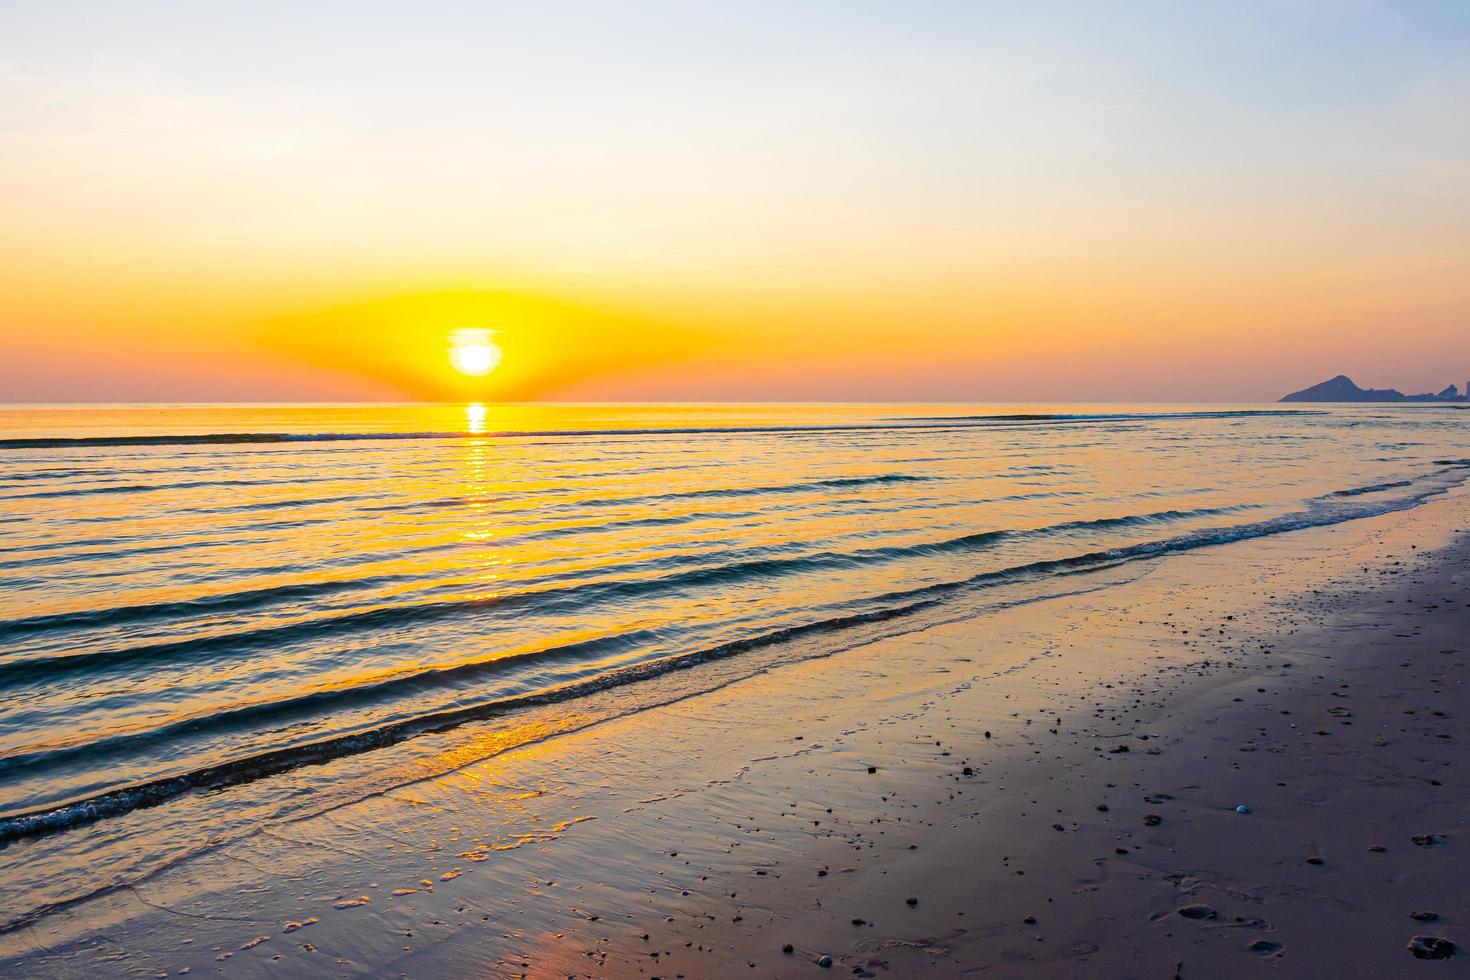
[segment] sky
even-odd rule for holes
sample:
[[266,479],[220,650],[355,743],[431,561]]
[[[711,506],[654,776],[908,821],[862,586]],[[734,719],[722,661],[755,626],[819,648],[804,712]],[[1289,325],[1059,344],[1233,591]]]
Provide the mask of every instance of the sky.
[[[1452,2],[772,2],[145,2],[118,4],[0,0],[0,401],[704,400],[1263,401],[1343,372],[1364,385],[1424,391],[1470,380],[1470,3]],[[490,331],[502,356],[493,373],[469,378],[451,367],[447,339],[458,329]]]

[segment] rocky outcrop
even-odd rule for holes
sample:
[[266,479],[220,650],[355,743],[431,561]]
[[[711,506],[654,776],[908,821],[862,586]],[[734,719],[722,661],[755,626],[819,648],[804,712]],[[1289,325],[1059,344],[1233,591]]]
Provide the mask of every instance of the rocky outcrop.
[[1470,402],[1470,383],[1467,383],[1467,395],[1461,395],[1453,383],[1438,394],[1426,394],[1407,395],[1395,389],[1362,389],[1345,375],[1338,375],[1332,379],[1287,395],[1280,399],[1281,402],[1336,402],[1340,403],[1363,402]]

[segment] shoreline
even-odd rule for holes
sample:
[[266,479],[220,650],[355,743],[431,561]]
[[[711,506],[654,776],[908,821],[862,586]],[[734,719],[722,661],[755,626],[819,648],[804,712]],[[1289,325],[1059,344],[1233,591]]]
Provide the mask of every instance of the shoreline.
[[1457,495],[1394,514],[1161,558],[1134,580],[892,636],[548,739],[219,847],[147,882],[57,913],[0,939],[0,963],[22,975],[85,975],[107,961],[121,972],[241,975],[826,976],[817,959],[848,975],[1210,977],[1263,968],[1281,976],[1393,974],[1432,968],[1405,948],[1415,934],[1469,944],[1470,900],[1456,881],[1456,845],[1470,833],[1470,785],[1455,772],[1470,604],[1470,497]]

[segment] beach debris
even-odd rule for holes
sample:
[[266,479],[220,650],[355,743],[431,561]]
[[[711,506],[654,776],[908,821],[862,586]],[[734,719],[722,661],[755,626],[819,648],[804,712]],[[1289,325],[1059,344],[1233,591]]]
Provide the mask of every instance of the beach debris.
[[1252,813],[1251,808],[1244,804],[1240,804],[1235,809],[1235,813],[1243,815],[1248,815]]
[[906,900],[906,904],[910,907],[916,907],[918,903],[918,899],[915,897],[911,897]]
[[830,968],[833,964],[832,956],[824,954],[817,958],[816,963],[819,967],[826,968]]
[[1430,911],[1416,911],[1409,914],[1411,918],[1417,921],[1436,921],[1440,918],[1437,913]]
[[1414,957],[1421,959],[1447,959],[1456,956],[1458,949],[1456,945],[1449,940],[1439,937],[1427,935],[1414,936],[1408,943],[1407,947]]
[[1203,920],[1214,919],[1218,917],[1218,913],[1213,907],[1203,904],[1193,904],[1180,907],[1176,911],[1179,916],[1193,920]]
[[788,943],[783,945],[782,950],[783,954],[791,954],[794,952],[794,948],[793,944]]
[[1314,856],[1306,857],[1306,863],[1310,865],[1319,866],[1325,864],[1325,860],[1319,856]]
[[1156,826],[1162,823],[1162,817],[1157,814],[1150,813],[1143,816],[1143,822],[1145,826]]
[[340,900],[334,903],[333,907],[340,910],[345,909],[362,906],[370,903],[371,900],[369,896],[364,895],[357,898]]
[[1280,952],[1282,948],[1281,944],[1266,940],[1257,940],[1248,947],[1251,952],[1263,957],[1267,957],[1274,956]]
[[1107,751],[1111,754],[1129,753],[1131,750],[1129,746],[1125,745],[1119,745]]
[[316,924],[319,920],[315,917],[311,917],[304,920],[298,921],[290,921],[284,924],[282,931],[284,933],[291,933],[310,925]]
[[1420,834],[1412,836],[1411,840],[1414,845],[1422,847],[1432,847],[1443,846],[1447,841],[1444,835],[1436,834]]

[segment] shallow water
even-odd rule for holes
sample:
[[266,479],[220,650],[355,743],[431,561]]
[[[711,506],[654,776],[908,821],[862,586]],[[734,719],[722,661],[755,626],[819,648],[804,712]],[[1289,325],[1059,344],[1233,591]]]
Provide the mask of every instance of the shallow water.
[[[140,874],[204,841],[279,817],[333,787],[377,787],[424,770],[385,766],[428,750],[457,760],[577,725],[579,717],[642,706],[673,669],[718,658],[725,679],[755,667],[771,644],[1044,586],[1064,575],[1238,539],[1409,508],[1470,478],[1469,415],[1441,406],[1311,408],[1176,406],[455,406],[52,407],[0,409],[0,828],[6,920]],[[531,714],[522,731],[466,740],[465,730]],[[354,758],[375,780],[345,778]]]

